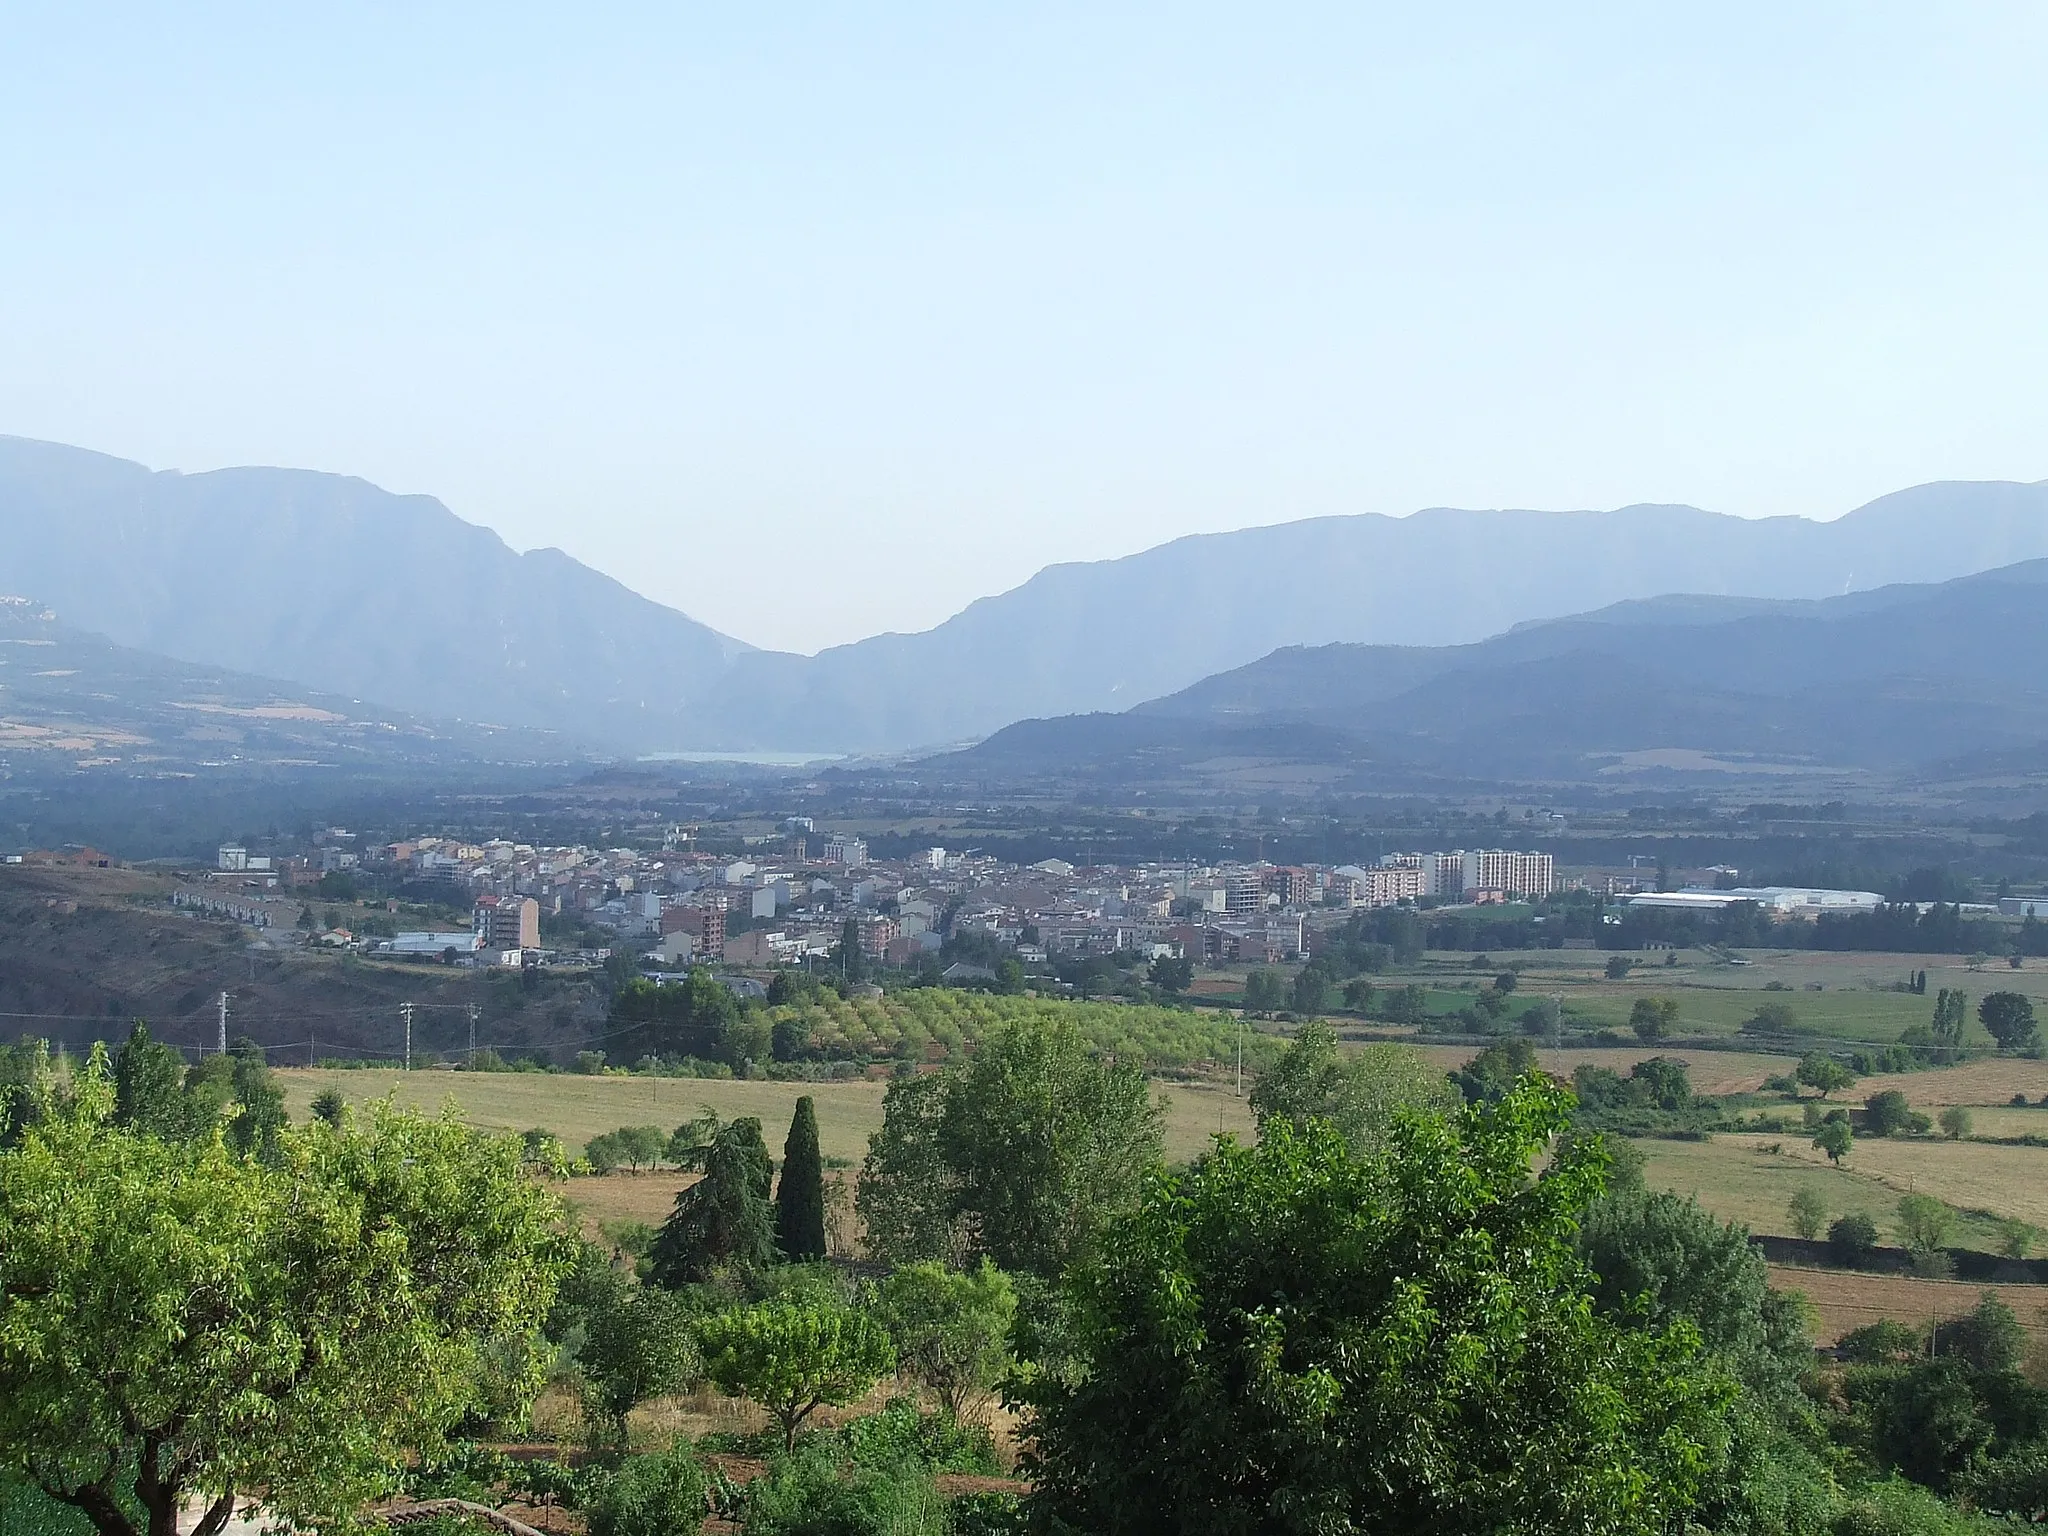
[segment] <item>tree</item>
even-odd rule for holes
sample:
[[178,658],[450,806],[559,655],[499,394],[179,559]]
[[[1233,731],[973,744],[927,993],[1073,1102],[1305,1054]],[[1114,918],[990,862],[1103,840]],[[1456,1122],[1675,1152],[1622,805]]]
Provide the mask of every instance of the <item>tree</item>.
[[1855,1081],[1855,1075],[1845,1066],[1824,1052],[1816,1050],[1808,1053],[1800,1061],[1793,1075],[1798,1083],[1814,1088],[1822,1099],[1826,1099],[1832,1092],[1847,1087]]
[[346,1106],[344,1096],[337,1089],[329,1088],[316,1093],[309,1107],[315,1120],[338,1128],[343,1122]]
[[263,1049],[247,1037],[237,1041],[231,1053],[232,1073],[229,1086],[237,1110],[229,1121],[228,1132],[232,1144],[240,1151],[268,1156],[275,1153],[277,1137],[289,1121],[284,1102],[284,1092],[267,1063]]
[[720,1267],[731,1266],[746,1270],[763,1268],[773,1262],[775,1251],[769,1198],[773,1174],[758,1118],[742,1117],[722,1125],[690,1160],[703,1170],[703,1177],[680,1192],[649,1253],[650,1274],[657,1283],[672,1288],[705,1281]]
[[785,1144],[784,1158],[776,1200],[776,1245],[785,1260],[792,1262],[818,1261],[826,1258],[826,1243],[823,1174],[814,1101],[810,1095],[799,1096]]
[[1864,1133],[1874,1137],[1888,1137],[1905,1131],[1911,1123],[1912,1113],[1910,1105],[1902,1091],[1890,1089],[1866,1097],[1864,1108]]
[[377,1105],[363,1124],[281,1132],[276,1163],[242,1156],[218,1137],[169,1140],[112,1124],[116,1087],[99,1052],[78,1081],[76,1103],[53,1111],[0,1158],[0,1467],[84,1514],[103,1536],[176,1536],[180,1506],[193,1494],[206,1506],[193,1536],[215,1536],[230,1516],[236,1491],[262,1488],[268,1516],[304,1529],[348,1524],[406,1451],[437,1444],[460,1416],[486,1407],[495,1385],[522,1398],[538,1386],[538,1330],[565,1262],[557,1202],[523,1176],[515,1143]]
[[626,1157],[617,1130],[600,1134],[585,1142],[584,1159],[593,1174],[601,1176],[611,1173],[624,1164]]
[[190,1118],[183,1090],[186,1076],[184,1057],[178,1049],[154,1041],[146,1023],[138,1019],[113,1060],[115,1095],[114,1124],[158,1136],[183,1136],[189,1132]]
[[1054,1276],[1085,1251],[1105,1221],[1134,1202],[1145,1174],[1162,1158],[1162,1118],[1139,1067],[1096,1058],[1072,1022],[1062,1021],[1013,1024],[984,1041],[969,1064],[947,1083],[938,1143],[953,1180],[955,1210],[964,1222],[971,1254],[990,1257],[1003,1269]]
[[1160,955],[1152,961],[1148,970],[1148,980],[1161,991],[1176,996],[1187,991],[1192,985],[1194,977],[1194,963],[1188,958]]
[[1675,1027],[1678,1015],[1678,1005],[1675,999],[1668,997],[1642,997],[1635,1000],[1631,1010],[1630,1025],[1639,1038],[1646,1042],[1653,1042],[1667,1037]]
[[841,1406],[866,1394],[896,1364],[887,1333],[870,1316],[833,1301],[814,1296],[772,1301],[707,1317],[698,1327],[707,1376],[724,1394],[751,1398],[767,1410],[783,1430],[786,1452],[794,1450],[795,1436],[805,1419],[821,1405]]
[[941,1146],[941,1130],[951,1083],[949,1078],[927,1073],[894,1081],[885,1092],[883,1126],[871,1136],[856,1190],[855,1203],[863,1228],[868,1257],[896,1265],[928,1259],[953,1260],[965,1252],[966,1236],[958,1200],[958,1178]]
[[1011,1363],[1009,1339],[1018,1301],[1010,1278],[984,1258],[977,1270],[958,1271],[928,1260],[897,1269],[880,1285],[874,1310],[893,1342],[900,1370],[924,1384],[956,1420],[980,1414]]
[[1446,1110],[1460,1101],[1454,1086],[1415,1052],[1395,1045],[1371,1045],[1347,1056],[1339,1051],[1335,1033],[1319,1020],[1303,1026],[1273,1066],[1259,1076],[1249,1102],[1255,1121],[1284,1120],[1299,1132],[1313,1119],[1329,1120],[1360,1152],[1378,1148],[1390,1132],[1397,1112],[1403,1108]]
[[1941,1112],[1938,1122],[1944,1134],[1952,1140],[1958,1140],[1968,1136],[1973,1129],[1973,1120],[1968,1110],[1961,1106],[1949,1106]]
[[736,996],[705,968],[696,967],[682,981],[661,986],[638,978],[625,980],[613,997],[610,1013],[611,1029],[618,1033],[623,1060],[642,1055],[726,1060],[728,1065],[740,1065],[730,1058],[729,1035],[744,1013]]
[[[1462,1532],[1675,1530],[1693,1504],[1733,1386],[1700,1362],[1690,1326],[1621,1328],[1588,1305],[1593,1281],[1574,1249],[1576,1216],[1599,1190],[1602,1154],[1597,1141],[1565,1139],[1571,1100],[1560,1088],[1530,1079],[1495,1105],[1402,1120],[1385,1160],[1360,1161],[1327,1124],[1299,1134],[1280,1122],[1251,1149],[1225,1139],[1187,1171],[1155,1174],[1142,1203],[1065,1283],[1081,1368],[1028,1377],[1020,1391],[1033,1447],[1031,1509],[1048,1528],[1129,1533],[1361,1530]],[[1556,1145],[1542,1178],[1530,1178],[1531,1158]]]
[[1938,1322],[1933,1328],[1932,1351],[1937,1357],[1958,1358],[1978,1372],[1995,1374],[2019,1371],[2028,1352],[2029,1336],[2013,1311],[1994,1291],[1984,1291],[1972,1312]]
[[1798,1033],[1798,1025],[1795,1013],[1786,1003],[1765,1002],[1756,1005],[1751,1017],[1740,1026],[1740,1032],[1744,1034],[1777,1037]]
[[1940,1200],[1924,1194],[1907,1194],[1898,1202],[1898,1223],[1903,1245],[1916,1255],[1934,1254],[1946,1246],[1953,1229],[1953,1212]]
[[1278,969],[1267,966],[1255,966],[1248,971],[1242,993],[1244,1008],[1257,1012],[1275,1012],[1287,1005],[1288,995],[1287,985]]
[[1820,1236],[1827,1218],[1825,1202],[1816,1191],[1802,1188],[1793,1195],[1788,1204],[1788,1214],[1793,1230],[1798,1237],[1810,1241]]
[[1858,1267],[1866,1261],[1877,1245],[1878,1233],[1875,1223],[1865,1212],[1851,1212],[1837,1218],[1828,1226],[1827,1240],[1833,1257],[1837,1263],[1850,1267]]
[[1302,1016],[1313,1016],[1322,1012],[1326,1002],[1329,982],[1325,973],[1311,964],[1296,974],[1290,990],[1289,1003],[1291,1011]]
[[2032,1002],[2025,994],[2006,991],[1989,993],[1979,1004],[1977,1016],[2001,1049],[2012,1050],[2022,1049],[2038,1043],[2039,1033]]
[[1853,1133],[1847,1120],[1829,1120],[1822,1124],[1812,1142],[1813,1147],[1824,1152],[1832,1164],[1839,1165],[1844,1157],[1851,1151],[1853,1144]]
[[1633,967],[1634,962],[1630,957],[1622,955],[1612,955],[1605,962],[1604,973],[1607,979],[1612,980],[1625,979]]
[[850,916],[843,920],[840,941],[831,951],[829,961],[831,968],[839,972],[842,980],[852,984],[864,981],[867,973],[867,961],[861,942],[859,921]]
[[2022,1219],[2009,1217],[2000,1220],[1997,1224],[1999,1236],[1999,1251],[2005,1257],[2017,1260],[2025,1259],[2029,1250],[2038,1238],[2038,1230]]
[[583,1377],[582,1403],[586,1417],[603,1443],[622,1448],[626,1442],[628,1413],[641,1402],[685,1388],[697,1374],[699,1364],[688,1310],[673,1292],[632,1282],[597,1256],[591,1285],[580,1312],[584,1336],[576,1358]]
[[1487,1048],[1454,1074],[1452,1079],[1466,1099],[1475,1102],[1502,1099],[1527,1074],[1536,1070],[1535,1048],[1527,1041],[1518,1039],[1496,1044]]
[[1962,990],[1943,988],[1938,991],[1936,1008],[1928,1029],[1933,1048],[1932,1060],[1939,1064],[1951,1064],[1960,1058],[1960,1050],[1967,1018],[1967,996]]
[[1596,1306],[1624,1325],[1667,1325],[1682,1318],[1697,1328],[1702,1342],[1748,1385],[1789,1391],[1798,1366],[1811,1360],[1811,1348],[1797,1314],[1767,1287],[1768,1269],[1742,1226],[1716,1221],[1690,1197],[1639,1190],[1602,1197],[1588,1208],[1581,1222],[1580,1250],[1597,1279],[1592,1295]]

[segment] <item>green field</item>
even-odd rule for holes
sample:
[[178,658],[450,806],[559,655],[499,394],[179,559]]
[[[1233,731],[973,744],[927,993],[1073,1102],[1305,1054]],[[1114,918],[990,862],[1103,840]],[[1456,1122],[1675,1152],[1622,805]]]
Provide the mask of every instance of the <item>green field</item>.
[[[1636,1143],[1646,1156],[1645,1180],[1652,1187],[1697,1197],[1701,1205],[1723,1220],[1743,1222],[1755,1233],[1794,1236],[1787,1209],[1793,1195],[1804,1188],[1820,1195],[1830,1218],[1854,1212],[1868,1214],[1887,1242],[1897,1242],[1896,1215],[1900,1195],[1909,1192],[1909,1181],[1897,1173],[1897,1160],[1864,1155],[1872,1148],[1894,1148],[1911,1158],[1926,1147],[1925,1143],[1859,1143],[1843,1168],[1830,1167],[1822,1154],[1810,1150],[1806,1136],[1790,1133],[1783,1136],[1716,1136],[1701,1142],[1647,1140]],[[1996,1251],[1997,1230],[1990,1217],[1966,1213],[1989,1208],[2000,1214],[2018,1214],[1995,1196],[1999,1160],[1974,1155],[2009,1150],[1965,1145],[1951,1156],[1960,1178],[1939,1188],[1920,1186],[1966,1212],[1959,1217],[1955,1241],[1960,1246]],[[2048,1151],[2042,1151],[2037,1173],[2048,1173]]]

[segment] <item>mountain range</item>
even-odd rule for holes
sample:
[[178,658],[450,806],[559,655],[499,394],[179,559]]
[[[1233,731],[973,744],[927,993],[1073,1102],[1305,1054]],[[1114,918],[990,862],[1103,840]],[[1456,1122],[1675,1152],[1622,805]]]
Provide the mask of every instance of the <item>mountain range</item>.
[[579,757],[575,744],[554,733],[426,719],[293,685],[116,645],[101,635],[64,624],[53,611],[19,597],[0,597],[0,777],[18,785],[94,772],[140,778],[236,780],[276,773],[395,777],[487,765],[564,763]]
[[2038,659],[2048,652],[2048,560],[2035,560],[1941,583],[1903,584],[1821,600],[1788,601],[1690,595],[1624,602],[1581,616],[1520,626],[1477,644],[1437,647],[1335,645],[1287,648],[1126,712],[1020,722],[933,766],[949,774],[1049,775],[1155,783],[1255,764],[1359,773],[1574,782],[1630,771],[1861,776],[2039,767],[2048,746],[2048,685]]
[[[291,469],[244,468],[183,475],[59,445],[0,437],[0,591],[29,596],[116,645],[423,717],[548,730],[603,751],[754,750],[883,753],[977,739],[1021,719],[1117,710],[1166,698],[1288,647],[1404,646],[1369,667],[1379,689],[1411,667],[1415,687],[1450,686],[1425,652],[1467,646],[1528,624],[1673,592],[1751,599],[1810,599],[1951,578],[2048,556],[2048,483],[1943,482],[1894,493],[1827,523],[1792,517],[1748,520],[1675,505],[1574,512],[1430,509],[1406,517],[1340,516],[1181,539],[1124,559],[1054,566],[922,633],[882,635],[807,657],[756,649],[634,592],[554,549],[518,553],[430,497],[392,495],[360,479]],[[766,574],[735,570],[715,578],[741,584]],[[1165,720],[1173,710],[1150,704],[1140,720]]]

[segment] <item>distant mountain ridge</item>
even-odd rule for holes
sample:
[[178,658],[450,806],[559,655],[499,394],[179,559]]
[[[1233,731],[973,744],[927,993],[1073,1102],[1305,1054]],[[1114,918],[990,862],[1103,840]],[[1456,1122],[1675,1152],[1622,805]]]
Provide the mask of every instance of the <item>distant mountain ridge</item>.
[[950,760],[955,771],[1121,775],[1172,773],[1209,759],[1232,758],[1539,780],[1585,780],[1635,763],[1897,775],[1975,756],[2048,760],[2048,685],[2038,661],[2048,650],[2048,558],[1934,584],[1903,584],[1821,600],[1777,601],[1690,595],[1622,603],[1590,614],[1520,627],[1477,644],[1435,648],[1338,645],[1288,648],[1122,714],[1020,722]]
[[359,479],[292,469],[241,468],[184,476],[61,445],[0,437],[0,590],[36,595],[75,628],[102,633],[122,646],[274,678],[422,715],[554,730],[614,747],[664,739],[686,728],[672,677],[713,676],[748,647],[632,591],[552,548],[517,555],[492,531],[464,522],[431,497],[393,495]]
[[181,476],[58,445],[0,437],[0,589],[36,593],[73,623],[135,648],[275,677],[425,715],[553,729],[619,751],[726,749],[892,752],[978,738],[1020,719],[1130,708],[1288,647],[1346,643],[1441,647],[1665,592],[1786,601],[1962,575],[2048,555],[2048,483],[1945,482],[1899,491],[1826,524],[1797,518],[1747,520],[1675,505],[1578,512],[1425,510],[1408,517],[1338,516],[1181,539],[1123,559],[1054,566],[920,634],[885,634],[808,657],[752,649],[549,549],[521,555],[428,497],[394,496],[357,479],[292,470],[242,469]]
[[0,594],[0,777],[17,786],[89,771],[105,778],[175,779],[311,772],[319,776],[401,775],[489,764],[560,764],[580,759],[575,745],[554,734],[530,729],[451,725],[266,678],[172,659],[111,643],[104,636],[76,629],[40,602]]

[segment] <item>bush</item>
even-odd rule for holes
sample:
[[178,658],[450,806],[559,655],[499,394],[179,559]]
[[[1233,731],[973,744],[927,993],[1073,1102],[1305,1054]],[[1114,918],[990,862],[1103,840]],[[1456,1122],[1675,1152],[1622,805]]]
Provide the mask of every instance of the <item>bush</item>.
[[1864,1134],[1875,1137],[1888,1137],[1908,1129],[1912,1112],[1905,1095],[1898,1090],[1892,1089],[1869,1095],[1864,1104]]
[[1834,1261],[1846,1267],[1860,1267],[1867,1262],[1878,1243],[1878,1231],[1874,1222],[1866,1213],[1852,1212],[1839,1217],[1829,1225],[1827,1238]]
[[1788,1204],[1788,1214],[1794,1231],[1801,1239],[1812,1240],[1818,1238],[1826,1222],[1825,1204],[1820,1195],[1811,1189],[1801,1189],[1794,1194]]
[[678,1437],[666,1451],[626,1458],[616,1471],[599,1483],[587,1506],[589,1536],[697,1536],[708,1512],[706,1474],[688,1440]]
[[922,1413],[913,1397],[892,1398],[880,1412],[853,1419],[841,1427],[837,1435],[847,1457],[856,1465],[883,1471],[914,1463],[931,1471],[997,1477],[1003,1472],[991,1433],[984,1426],[963,1424],[945,1413]]
[[747,1486],[742,1530],[746,1536],[945,1536],[948,1524],[945,1504],[927,1470],[912,1461],[883,1470],[839,1460],[827,1443],[813,1443],[794,1455],[777,1458],[764,1476]]

